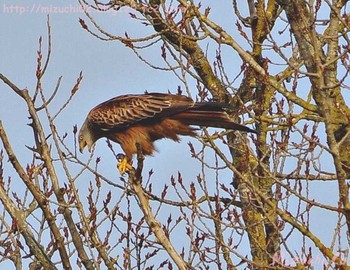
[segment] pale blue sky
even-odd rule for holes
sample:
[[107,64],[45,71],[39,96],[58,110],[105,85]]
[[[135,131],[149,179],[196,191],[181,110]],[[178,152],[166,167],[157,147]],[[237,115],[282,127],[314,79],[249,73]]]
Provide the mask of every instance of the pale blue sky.
[[[80,71],[83,71],[84,78],[79,91],[69,106],[57,120],[57,124],[63,134],[65,130],[71,135],[72,126],[76,124],[80,127],[88,112],[93,106],[114,96],[129,93],[141,93],[145,91],[165,92],[170,91],[174,92],[181,83],[172,73],[152,69],[139,61],[132,51],[119,42],[103,42],[89,35],[80,25],[78,21],[80,16],[88,22],[85,16],[78,8],[77,0],[53,0],[49,1],[37,0],[13,0],[11,1],[1,1],[0,18],[1,31],[0,36],[0,71],[19,87],[31,90],[35,88],[36,53],[39,35],[43,37],[43,51],[46,56],[47,34],[47,15],[50,14],[52,38],[52,55],[48,70],[44,79],[44,89],[48,94],[53,90],[59,76],[63,76],[59,94],[52,106],[53,113],[69,95],[71,88],[74,84]],[[156,173],[154,179],[162,181],[153,185],[155,191],[162,189],[172,175],[176,175],[180,169],[188,183],[201,173],[200,163],[190,158],[187,142],[191,141],[195,143],[195,139],[183,138],[180,145],[170,141],[163,141],[155,143],[161,152],[145,160],[145,173],[152,167]],[[27,162],[31,155],[24,145],[32,145],[32,139],[30,128],[26,126],[28,122],[26,110],[23,102],[4,84],[0,82],[0,117],[7,131],[15,151],[23,162]],[[127,12],[120,12],[116,14],[96,14],[97,21],[107,29],[115,33],[122,34],[126,31],[131,35],[145,35],[149,28],[131,24]],[[219,11],[213,9],[214,15],[223,26],[234,29],[234,21],[229,17],[217,15],[231,6],[231,1],[224,1]],[[322,200],[332,200],[330,193],[337,192],[335,184],[322,183],[323,188],[319,190]],[[97,155],[107,159],[112,157],[103,139],[97,142],[96,151]],[[143,54],[146,58],[162,65],[160,53],[157,49],[150,49]],[[118,179],[119,175],[107,164],[105,169],[101,168],[109,177]],[[238,68],[235,62],[239,57],[235,54],[230,54],[233,69]],[[231,172],[222,173],[222,178],[229,183],[231,179]],[[326,223],[328,217],[320,215],[316,218]],[[322,236],[323,228],[318,228],[318,234]],[[116,145],[115,150],[121,152],[120,148]],[[87,152],[84,157],[88,157]],[[211,175],[208,171],[209,179]],[[237,33],[236,38],[240,37]]]
[[[119,42],[103,42],[93,37],[80,27],[79,17],[85,17],[81,12],[55,13],[53,7],[77,6],[76,0],[58,1],[27,1],[2,1],[0,23],[2,30],[0,36],[0,71],[19,87],[34,91],[36,82],[35,76],[38,41],[39,37],[43,36],[43,52],[45,57],[47,42],[47,14],[41,10],[45,7],[51,7],[50,19],[52,38],[52,52],[50,64],[43,82],[44,91],[49,95],[53,90],[59,76],[63,76],[59,93],[51,106],[52,114],[65,101],[81,70],[84,76],[80,89],[69,106],[55,122],[62,134],[67,131],[70,137],[72,128],[76,124],[80,127],[90,109],[99,103],[118,95],[130,93],[142,93],[146,91],[165,92],[169,91],[176,92],[177,88],[181,84],[172,73],[155,70],[141,63],[131,50]],[[159,194],[165,184],[169,184],[171,175],[176,175],[181,170],[184,180],[188,182],[195,181],[196,176],[201,173],[201,167],[199,162],[191,158],[187,143],[191,141],[196,145],[196,139],[185,137],[180,144],[170,141],[161,141],[156,143],[157,148],[162,150],[153,157],[148,157],[145,162],[145,176],[152,167],[154,172],[154,177],[158,182],[153,184],[153,191]],[[18,97],[4,84],[0,83],[1,102],[0,111],[0,117],[12,143],[15,151],[24,165],[31,161],[31,153],[24,145],[32,146],[33,137],[30,128],[26,125],[28,122],[26,109],[22,100]],[[108,28],[123,35],[126,27],[129,34],[145,35],[146,28],[134,27],[124,17],[129,15],[125,12],[119,15],[97,15],[97,19]],[[95,153],[107,162],[101,162],[100,167],[101,172],[119,184],[119,174],[115,167],[115,161],[102,138],[97,143]],[[163,64],[160,60],[160,52],[156,49],[145,50],[145,57],[155,63]],[[231,173],[227,171],[225,179],[228,185],[231,181]],[[82,185],[82,191],[87,185],[84,178],[77,183]],[[88,155],[86,151],[81,157],[87,161]],[[119,146],[115,145],[116,152],[122,152]],[[207,172],[208,179],[212,176],[212,172]],[[209,162],[214,166],[213,161]]]
[[[2,1],[0,22],[2,26],[1,37],[1,54],[0,71],[20,87],[31,90],[35,88],[36,51],[38,47],[38,37],[43,36],[43,51],[45,56],[47,41],[47,29],[46,24],[48,12],[50,16],[52,39],[52,52],[50,64],[44,80],[44,89],[49,93],[53,90],[59,76],[63,76],[60,93],[52,106],[59,106],[68,95],[80,71],[83,71],[84,78],[80,88],[71,104],[57,121],[58,125],[62,123],[62,128],[69,132],[74,124],[80,126],[89,110],[95,105],[112,97],[126,93],[159,92],[176,91],[181,82],[171,73],[155,70],[142,63],[129,48],[119,42],[104,42],[93,37],[84,30],[79,23],[79,18],[84,18],[88,24],[87,18],[78,7],[78,3],[74,0],[58,1],[24,0],[20,1]],[[189,157],[187,142],[195,139],[183,138],[181,145],[168,141],[157,142],[158,149],[163,150],[155,155],[159,158],[149,158],[145,165],[151,167],[154,161],[159,169],[160,162],[164,162],[162,169],[172,170],[174,164],[187,163],[184,157]],[[27,123],[24,107],[11,91],[1,84],[1,94],[6,101],[5,105],[0,107],[0,114],[6,128],[13,134],[17,134],[18,127],[12,123],[13,119],[20,122],[23,129],[23,123]],[[149,28],[130,23],[127,11],[116,14],[95,14],[96,20],[113,33],[123,34],[127,30],[130,35],[146,35]],[[164,66],[158,49],[152,49],[145,50],[143,56],[152,62]],[[25,141],[31,142],[31,133],[28,138],[22,136],[16,145],[19,151],[27,152],[23,145]],[[97,152],[106,147],[105,143],[101,139],[97,144]],[[16,106],[16,113],[10,110]],[[226,18],[220,17],[224,24]],[[168,158],[162,156],[169,152]],[[237,56],[232,55],[232,62]]]

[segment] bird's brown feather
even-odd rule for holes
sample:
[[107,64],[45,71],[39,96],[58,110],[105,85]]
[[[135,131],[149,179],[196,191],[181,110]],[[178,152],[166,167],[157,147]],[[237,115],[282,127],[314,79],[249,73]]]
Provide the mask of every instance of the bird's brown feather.
[[196,109],[191,109],[186,111],[179,113],[171,117],[173,119],[178,120],[188,125],[195,125],[203,127],[215,127],[235,130],[239,130],[249,132],[256,132],[245,126],[236,123],[231,120],[228,116],[226,112],[222,111],[203,111]]
[[[142,150],[145,155],[152,155],[154,148],[153,142],[158,139],[167,138],[177,141],[179,140],[179,135],[190,136],[196,136],[195,130],[192,125],[233,129],[250,132],[255,132],[255,131],[234,122],[229,118],[225,111],[226,105],[213,102],[196,103],[187,96],[155,93],[141,95],[126,95],[117,97],[100,104],[91,110],[81,130],[81,135],[80,148],[84,148],[87,144],[90,150],[92,144],[101,137],[106,137],[120,144],[129,160],[137,151],[136,144],[140,145]],[[84,133],[89,140],[84,141]]]
[[126,129],[121,132],[112,132],[107,135],[107,138],[119,143],[128,158],[131,159],[132,155],[137,153],[137,149],[136,145],[139,144],[142,150],[144,155],[152,155],[155,149],[153,142],[159,139],[166,138],[171,139],[175,141],[179,141],[179,135],[190,136],[196,136],[195,129],[177,120],[169,119],[164,119],[156,123],[146,124],[138,124],[130,127]]
[[154,93],[153,94],[135,95],[127,95],[114,98],[102,103],[91,110],[88,116],[92,124],[103,129],[114,129],[123,128],[144,120],[156,118],[163,118],[168,116],[185,110],[193,106],[194,102],[189,98],[185,96]]

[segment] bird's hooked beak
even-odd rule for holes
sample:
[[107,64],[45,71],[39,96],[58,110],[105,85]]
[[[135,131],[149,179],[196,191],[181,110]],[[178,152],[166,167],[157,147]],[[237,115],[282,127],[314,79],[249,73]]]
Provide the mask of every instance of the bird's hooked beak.
[[79,145],[79,149],[80,153],[83,153],[84,147],[85,149],[86,144],[84,144],[80,143]]
[[84,154],[83,153],[84,149],[87,147],[90,154],[92,151],[92,149],[93,145],[89,145],[84,141],[82,142],[80,142],[79,145],[79,149],[80,153]]
[[[82,135],[79,135],[79,149],[80,153],[83,153],[84,150],[87,145],[87,142]],[[90,148],[89,146],[88,148]],[[90,152],[90,149],[89,150]]]

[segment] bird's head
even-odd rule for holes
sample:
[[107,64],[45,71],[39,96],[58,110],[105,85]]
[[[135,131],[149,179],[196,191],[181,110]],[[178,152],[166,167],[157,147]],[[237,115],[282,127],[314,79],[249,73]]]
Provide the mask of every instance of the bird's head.
[[88,149],[90,153],[92,148],[92,147],[96,141],[98,139],[93,131],[89,125],[88,120],[86,119],[79,132],[78,138],[79,142],[79,151],[82,153],[86,146]]

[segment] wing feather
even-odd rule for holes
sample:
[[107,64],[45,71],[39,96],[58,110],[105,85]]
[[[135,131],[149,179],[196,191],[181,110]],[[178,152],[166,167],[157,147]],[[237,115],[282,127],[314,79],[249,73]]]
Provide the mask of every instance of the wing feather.
[[91,110],[88,116],[89,122],[96,127],[104,130],[124,128],[137,122],[158,119],[183,111],[194,106],[194,101],[186,96],[155,93],[148,93],[150,94],[136,95],[126,95],[113,98],[100,104]]

